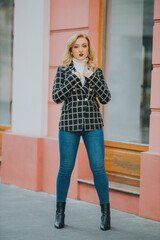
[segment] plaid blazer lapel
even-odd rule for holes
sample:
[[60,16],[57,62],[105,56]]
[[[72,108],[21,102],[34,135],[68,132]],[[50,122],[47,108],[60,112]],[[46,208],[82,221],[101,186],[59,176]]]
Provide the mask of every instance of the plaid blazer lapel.
[[[76,86],[76,87],[80,89],[85,93],[86,93],[87,87],[86,89],[87,82],[85,78],[85,82],[83,86],[81,82]],[[66,73],[72,72],[73,70],[76,71],[75,66],[74,68],[73,60],[66,71]]]
[[71,62],[66,71],[68,72],[73,70],[76,71],[75,66],[74,68],[73,62]]
[[[81,89],[84,94],[87,94],[89,87],[89,85],[86,79],[85,77],[85,81],[83,86],[81,82],[76,86],[76,87],[80,89]],[[74,68],[73,60],[66,71],[66,73],[67,73],[71,72],[71,74],[73,70],[76,71],[75,66]]]

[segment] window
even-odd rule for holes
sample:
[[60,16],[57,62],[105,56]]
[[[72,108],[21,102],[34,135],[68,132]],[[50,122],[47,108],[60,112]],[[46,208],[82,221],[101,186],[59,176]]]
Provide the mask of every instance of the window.
[[11,123],[11,88],[12,68],[12,45],[13,25],[13,0],[1,0],[0,3],[0,125],[10,125]]
[[106,140],[134,143],[148,144],[149,140],[149,127],[150,105],[151,72],[152,68],[152,45],[153,23],[153,14],[154,0],[136,0],[132,1],[124,0],[108,0],[107,3],[106,48],[105,56],[106,54],[105,69],[107,82],[112,94],[112,99],[110,103],[104,107],[104,115],[105,127],[104,132]]

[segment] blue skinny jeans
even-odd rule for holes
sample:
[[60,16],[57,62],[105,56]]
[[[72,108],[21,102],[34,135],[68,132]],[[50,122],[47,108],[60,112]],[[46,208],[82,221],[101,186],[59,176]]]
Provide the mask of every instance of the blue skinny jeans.
[[89,162],[90,167],[93,174],[94,183],[96,190],[98,194],[100,204],[104,204],[109,203],[109,195],[108,178],[105,170],[104,163],[104,140],[103,129],[101,128],[95,130],[89,131],[67,132],[68,131],[59,130],[59,141],[60,161],[60,165],[58,174],[57,179],[57,202],[66,202],[67,195],[70,183],[71,176],[75,163],[78,148],[81,135],[87,151]]

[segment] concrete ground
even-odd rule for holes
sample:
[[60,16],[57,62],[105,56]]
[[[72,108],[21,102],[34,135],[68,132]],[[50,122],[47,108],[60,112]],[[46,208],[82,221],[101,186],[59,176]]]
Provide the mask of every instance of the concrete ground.
[[65,221],[66,225],[64,229],[58,229],[54,228],[55,209],[56,203],[56,196],[42,192],[36,192],[5,184],[0,184],[0,240],[64,240],[82,240],[97,239],[101,240],[105,239],[110,240],[133,240],[160,240],[160,222],[153,221],[148,219],[141,218],[137,216],[112,209],[111,210],[111,217],[112,229],[108,231],[104,231],[100,230],[100,207],[95,204],[91,204],[86,202],[68,199],[66,207],[66,217]]

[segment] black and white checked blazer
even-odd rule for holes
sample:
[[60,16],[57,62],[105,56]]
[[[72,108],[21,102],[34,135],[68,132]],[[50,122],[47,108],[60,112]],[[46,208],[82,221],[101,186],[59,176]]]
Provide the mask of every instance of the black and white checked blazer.
[[57,72],[55,77],[52,94],[52,98],[54,102],[58,104],[64,102],[64,103],[61,109],[61,115],[59,123],[59,129],[67,131],[82,131],[82,130],[86,131],[98,129],[104,126],[100,110],[100,106],[96,98],[97,96],[101,104],[107,104],[111,99],[111,95],[107,85],[104,79],[102,70],[98,67],[96,70],[89,78],[85,78],[85,81],[83,87],[80,79],[76,75],[72,73],[72,70],[76,71],[76,70],[72,62],[66,70],[64,66],[58,66]]

